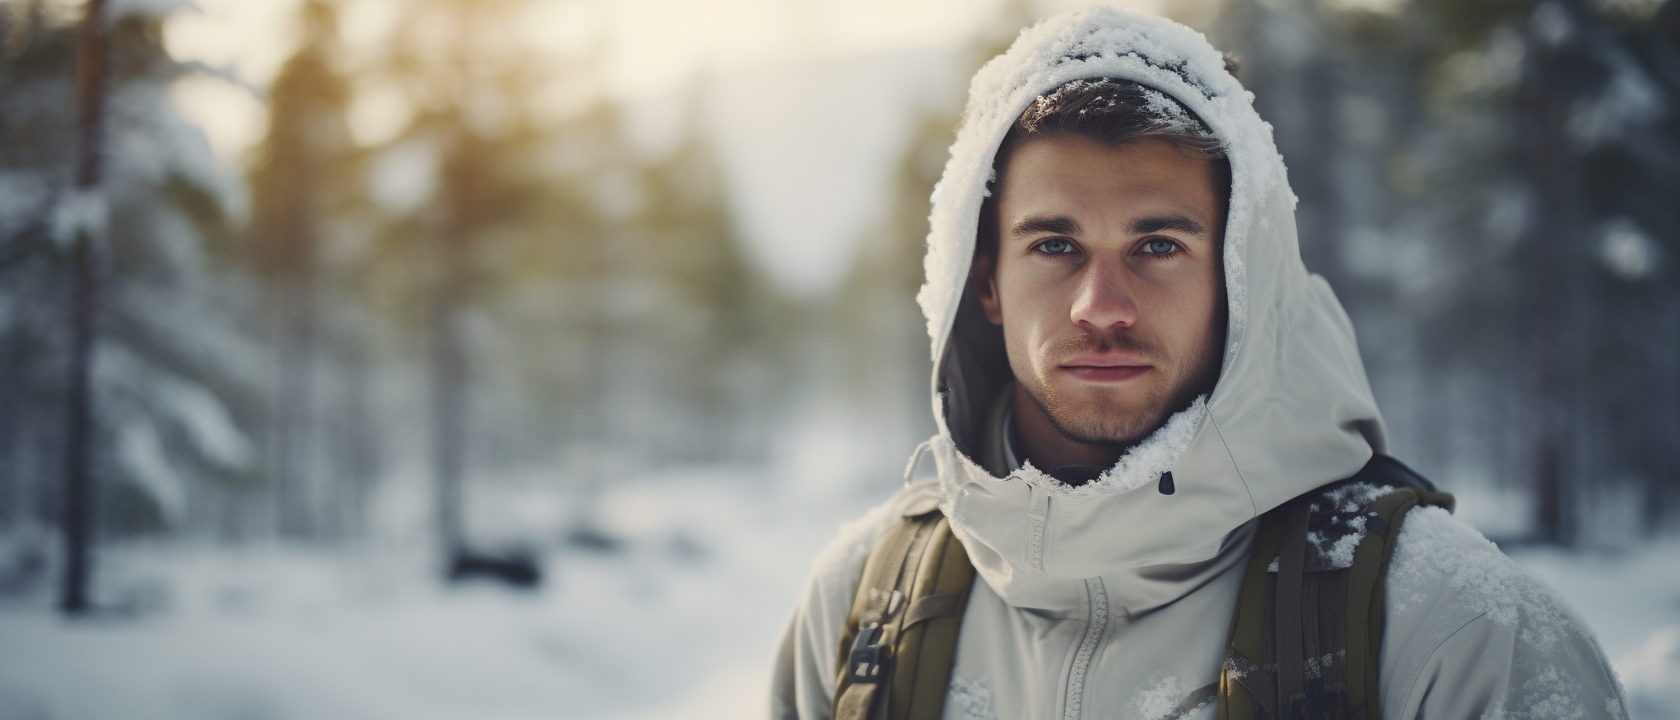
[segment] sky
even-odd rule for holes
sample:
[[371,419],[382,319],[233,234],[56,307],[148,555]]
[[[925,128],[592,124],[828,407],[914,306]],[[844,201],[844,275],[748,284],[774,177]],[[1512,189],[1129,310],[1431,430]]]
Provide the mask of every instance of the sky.
[[[958,51],[1002,13],[1006,0],[536,0],[515,28],[522,41],[558,62],[594,63],[606,95],[629,106],[634,133],[656,149],[672,133],[673,99],[699,87],[707,133],[721,150],[733,209],[750,255],[790,292],[818,296],[842,280],[857,242],[879,221],[893,164],[904,146],[917,111],[956,107],[966,80]],[[216,153],[230,172],[241,165],[267,130],[261,94],[296,45],[298,0],[199,0],[169,16],[164,41],[173,56],[218,71],[178,80],[173,95],[185,114],[204,129]],[[343,0],[340,25],[351,63],[378,51],[405,0]],[[350,109],[350,128],[358,141],[373,147],[399,134],[410,111],[396,92],[363,85]],[[1039,0],[1024,5],[1039,17],[1096,3],[1089,0]],[[1109,0],[1102,3],[1158,13],[1169,0]],[[132,5],[169,5],[179,0],[121,0]]]

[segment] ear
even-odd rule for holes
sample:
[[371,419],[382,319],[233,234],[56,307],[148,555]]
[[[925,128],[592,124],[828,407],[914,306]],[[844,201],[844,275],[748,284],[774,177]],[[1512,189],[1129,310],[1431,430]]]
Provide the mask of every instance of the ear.
[[993,324],[1002,325],[1001,303],[997,287],[996,264],[994,257],[979,252],[974,258],[971,269],[971,279],[978,299],[988,320]]

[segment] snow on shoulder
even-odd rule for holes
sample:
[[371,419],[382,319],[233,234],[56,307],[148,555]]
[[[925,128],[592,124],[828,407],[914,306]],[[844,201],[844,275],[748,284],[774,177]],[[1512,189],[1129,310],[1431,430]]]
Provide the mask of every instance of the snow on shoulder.
[[1522,623],[1534,633],[1529,639],[1543,647],[1557,642],[1564,627],[1584,626],[1556,594],[1508,557],[1470,525],[1461,522],[1439,507],[1417,507],[1407,514],[1391,561],[1387,590],[1396,611],[1405,611],[1410,605],[1424,603],[1443,583],[1466,608],[1504,627]]
[[1420,507],[1409,512],[1402,526],[1387,578],[1387,628],[1409,628],[1405,636],[1384,635],[1384,663],[1405,656],[1398,681],[1411,692],[1385,697],[1385,716],[1428,715],[1423,708],[1443,703],[1490,718],[1542,720],[1626,719],[1622,688],[1588,626],[1557,593],[1502,552],[1476,530],[1438,507]]

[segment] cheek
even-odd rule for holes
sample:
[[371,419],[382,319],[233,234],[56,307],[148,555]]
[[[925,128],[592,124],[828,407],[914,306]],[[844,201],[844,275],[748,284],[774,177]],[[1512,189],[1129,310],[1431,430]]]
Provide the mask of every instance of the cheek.
[[1037,338],[1057,332],[1061,325],[1067,324],[1071,306],[1071,298],[1064,297],[1064,290],[1054,277],[1040,269],[1020,268],[1015,272],[999,274],[999,293],[1006,334],[1027,338]]
[[1071,299],[1064,296],[1064,289],[1054,276],[1043,268],[1006,264],[998,273],[998,291],[1006,346],[1011,364],[1017,371],[1034,370],[1045,358],[1044,348],[1066,333],[1069,327]]
[[1146,307],[1140,308],[1143,314],[1155,318],[1157,331],[1170,345],[1181,350],[1187,350],[1207,344],[1217,331],[1222,333],[1223,328],[1219,326],[1223,308],[1223,284],[1217,273],[1203,272],[1199,271],[1156,286]]

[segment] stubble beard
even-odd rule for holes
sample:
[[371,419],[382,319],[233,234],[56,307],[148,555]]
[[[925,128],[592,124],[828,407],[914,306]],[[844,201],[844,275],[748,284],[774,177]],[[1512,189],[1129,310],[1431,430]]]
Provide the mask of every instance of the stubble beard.
[[[1189,406],[1197,396],[1210,392],[1217,379],[1218,363],[1206,357],[1210,352],[1204,348],[1174,363],[1164,363],[1172,374],[1163,382],[1154,383],[1145,390],[1140,403],[1130,410],[1101,393],[1080,407],[1036,374],[1016,374],[1022,387],[1059,433],[1069,440],[1082,444],[1108,446],[1123,449],[1138,444],[1164,425],[1173,414]],[[1120,349],[1135,352],[1158,361],[1166,355],[1152,344],[1126,331],[1101,334],[1084,334],[1056,344],[1049,353],[1053,357],[1066,357],[1072,354]]]

